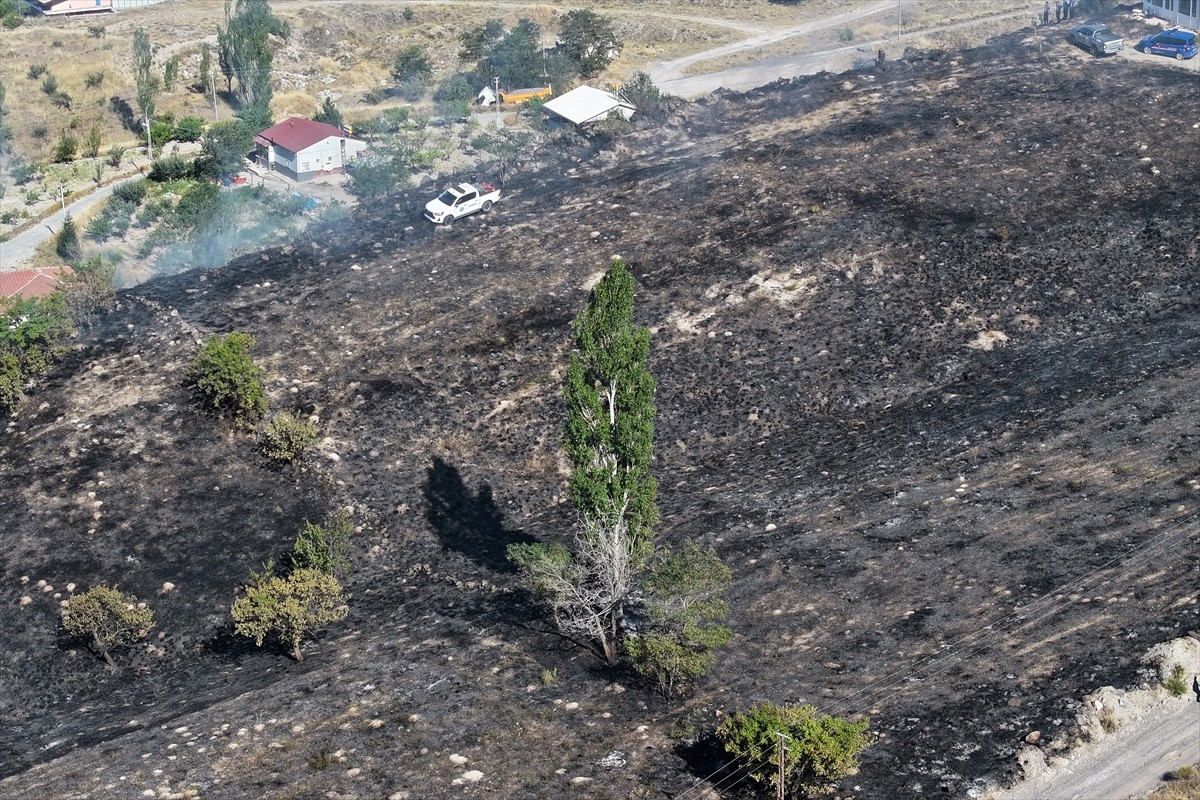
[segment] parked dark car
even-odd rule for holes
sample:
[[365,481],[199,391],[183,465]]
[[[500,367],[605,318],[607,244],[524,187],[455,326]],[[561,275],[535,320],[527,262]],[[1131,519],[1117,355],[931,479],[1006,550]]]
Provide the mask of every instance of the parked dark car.
[[1190,31],[1179,29],[1172,29],[1148,36],[1142,39],[1138,45],[1138,49],[1147,54],[1170,56],[1180,60],[1190,59],[1196,56],[1198,52],[1197,35]]
[[1096,57],[1112,54],[1124,49],[1124,44],[1122,38],[1111,32],[1106,26],[1098,24],[1084,24],[1071,30],[1068,36],[1069,42],[1091,52]]

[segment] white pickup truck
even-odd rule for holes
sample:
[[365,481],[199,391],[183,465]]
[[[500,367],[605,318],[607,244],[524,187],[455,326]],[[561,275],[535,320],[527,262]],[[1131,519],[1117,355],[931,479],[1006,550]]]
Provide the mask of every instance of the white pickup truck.
[[446,190],[438,197],[427,204],[424,211],[424,217],[437,224],[451,223],[456,220],[477,212],[488,212],[500,196],[500,189],[487,182],[481,182],[476,185],[464,183]]

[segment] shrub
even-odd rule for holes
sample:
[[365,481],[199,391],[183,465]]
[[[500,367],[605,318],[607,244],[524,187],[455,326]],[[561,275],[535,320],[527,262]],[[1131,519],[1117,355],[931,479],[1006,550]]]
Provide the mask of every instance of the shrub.
[[1186,669],[1181,665],[1177,664],[1173,669],[1171,674],[1163,683],[1164,688],[1174,697],[1181,697],[1186,694],[1189,688],[1185,680]]
[[19,359],[13,354],[0,351],[0,413],[9,414],[16,408],[21,399],[24,379]]
[[302,639],[315,628],[344,618],[348,612],[346,598],[338,581],[332,576],[314,569],[297,569],[285,578],[270,576],[248,588],[244,596],[232,603],[231,612],[236,634],[253,638],[260,648],[268,636],[274,635],[291,647],[291,654],[298,662],[304,659],[300,646]]
[[70,109],[72,105],[73,100],[70,94],[64,91],[58,91],[51,95],[51,100],[52,104],[59,108]]
[[766,702],[747,711],[729,716],[718,728],[716,734],[728,753],[747,764],[750,776],[758,782],[778,787],[778,748],[783,747],[785,783],[794,783],[809,792],[819,791],[830,783],[857,770],[858,754],[870,744],[869,720],[852,721],[821,714],[812,705],[794,706]]
[[185,179],[191,176],[191,164],[188,160],[178,156],[170,156],[153,161],[148,176],[150,180],[161,183]]
[[852,28],[846,27],[839,31],[838,37],[839,41],[848,43],[853,41],[855,37],[855,34]]
[[266,457],[274,461],[283,462],[293,462],[305,449],[318,442],[318,432],[315,425],[298,419],[294,415],[286,413],[273,418],[262,430],[260,444],[261,450]]
[[97,71],[89,72],[85,77],[85,86],[90,89],[97,88],[101,86],[106,76],[104,70],[99,70]]
[[86,28],[88,35],[92,38],[100,39],[106,37],[106,26],[100,25],[88,25]]
[[55,163],[66,163],[72,161],[76,154],[78,147],[78,141],[76,137],[68,132],[64,131],[56,144],[51,157]]
[[246,334],[233,332],[225,336],[212,336],[204,343],[189,372],[190,380],[203,405],[220,415],[229,414],[237,427],[252,426],[262,419],[267,410],[267,402],[261,380],[263,371],[253,363],[249,353],[254,344],[253,338]]
[[101,585],[71,597],[63,613],[62,624],[65,631],[70,635],[90,638],[92,645],[111,667],[116,667],[111,651],[115,648],[135,642],[145,637],[154,624],[154,616],[152,610],[132,596],[123,594],[115,588]]
[[187,116],[180,120],[174,129],[173,136],[176,140],[183,142],[192,142],[199,141],[203,134],[205,127],[205,123],[203,119],[195,116]]
[[119,168],[127,148],[120,146],[114,146],[110,148],[106,157],[106,162],[110,167]]
[[46,94],[52,96],[58,91],[58,82],[56,77],[52,74],[48,74],[45,75],[41,85],[41,90]]
[[384,88],[376,86],[371,88],[364,93],[363,102],[372,105],[376,105],[382,102],[386,99],[386,92]]
[[658,558],[652,565],[649,575],[641,584],[647,598],[648,628],[642,635],[627,639],[626,651],[638,673],[653,680],[661,693],[669,698],[698,678],[710,672],[715,661],[714,650],[729,643],[733,632],[722,624],[727,616],[727,605],[718,597],[732,585],[732,573],[715,552],[689,542],[682,551]]
[[29,66],[27,75],[30,80],[35,80],[47,73],[48,69],[47,65],[43,63],[36,63]]
[[119,184],[113,188],[113,197],[125,202],[135,205],[139,205],[146,196],[147,192],[147,184],[145,179],[140,179]]
[[352,526],[348,518],[342,513],[333,518],[326,528],[306,521],[305,525],[294,544],[291,560],[294,569],[311,569],[336,577],[344,575],[349,569],[349,542]]
[[77,227],[69,213],[65,217],[59,232],[56,236],[55,243],[55,250],[58,256],[69,262],[77,261],[82,255],[82,250],[79,240]]

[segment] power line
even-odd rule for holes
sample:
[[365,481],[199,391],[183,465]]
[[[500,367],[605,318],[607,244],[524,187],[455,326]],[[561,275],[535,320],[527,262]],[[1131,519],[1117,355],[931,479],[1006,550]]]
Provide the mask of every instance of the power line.
[[[1124,560],[1115,574],[1096,582],[1096,586],[1105,585],[1128,570],[1142,565],[1148,559],[1157,555],[1178,538],[1200,532],[1200,528],[1190,531],[1183,527],[1198,518],[1194,515],[1156,534],[1148,541],[1042,596],[1031,604],[951,643],[948,651],[922,659],[906,670],[898,670],[872,682],[855,693],[817,709],[822,713],[828,714],[846,708],[857,698],[861,701],[876,698],[885,691],[942,662],[948,662],[939,669],[922,676],[928,678],[1014,635],[1018,629],[1036,624],[1076,603],[1068,597],[1061,601],[1055,598],[1077,589],[1093,588],[1090,584],[1103,573]],[[748,756],[723,765],[677,796],[674,800],[689,800],[690,794],[706,789],[722,792],[735,788],[750,777]],[[746,772],[728,785],[722,785],[738,774],[741,768],[735,769],[726,777],[709,786],[703,786],[720,772],[733,768],[741,760],[747,760]],[[1047,609],[1031,619],[1028,614],[1044,603],[1050,604]],[[961,651],[975,648],[953,660]],[[758,764],[756,768],[766,765],[768,760]],[[980,636],[980,641],[970,641]]]

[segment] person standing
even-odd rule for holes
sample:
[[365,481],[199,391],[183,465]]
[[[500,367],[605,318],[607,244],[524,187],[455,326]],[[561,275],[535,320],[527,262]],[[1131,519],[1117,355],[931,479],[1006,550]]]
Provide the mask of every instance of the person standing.
[[1049,23],[1050,5],[1049,0],[1046,0],[1044,5],[1042,17],[1042,21],[1043,25],[1048,25]]
[[1056,0],[1055,7],[1055,11],[1056,25],[1062,21],[1062,0]]

